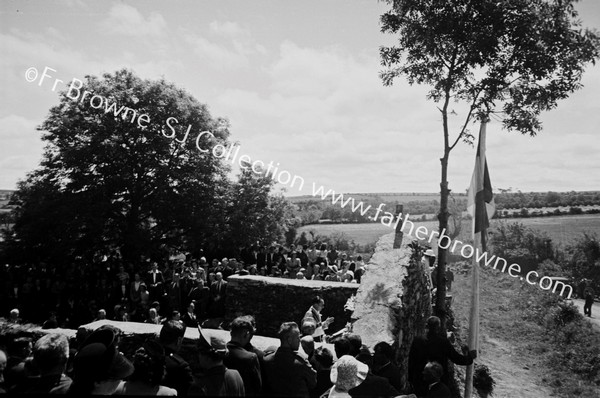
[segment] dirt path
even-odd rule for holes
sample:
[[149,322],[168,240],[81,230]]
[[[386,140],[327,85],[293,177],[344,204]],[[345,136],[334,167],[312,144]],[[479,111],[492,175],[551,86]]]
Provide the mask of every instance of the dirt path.
[[[584,318],[591,322],[596,330],[600,331],[600,306],[597,302],[592,305],[592,317],[590,318],[584,315]],[[571,301],[577,306],[582,314],[584,313],[584,300],[580,299],[572,299]]]
[[[543,365],[539,356],[525,347],[519,342],[510,340],[508,331],[501,325],[509,325],[513,315],[508,304],[508,298],[511,292],[493,284],[483,282],[482,289],[480,334],[480,352],[476,363],[488,366],[496,383],[493,398],[547,398],[552,396],[552,390],[544,384]],[[467,336],[468,314],[469,304],[470,278],[460,274],[455,281],[457,288],[453,288],[455,314],[461,325],[461,336]],[[464,380],[464,367],[459,366],[455,368]]]

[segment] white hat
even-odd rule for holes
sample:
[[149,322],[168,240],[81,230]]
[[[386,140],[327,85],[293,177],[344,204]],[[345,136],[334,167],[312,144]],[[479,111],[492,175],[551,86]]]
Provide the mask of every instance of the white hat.
[[361,384],[366,378],[369,369],[367,365],[361,362],[349,355],[344,355],[335,363],[331,369],[330,378],[331,382],[334,383],[335,387],[338,391],[347,391]]
[[431,249],[427,249],[424,254],[424,256],[436,257],[436,256],[433,250]]

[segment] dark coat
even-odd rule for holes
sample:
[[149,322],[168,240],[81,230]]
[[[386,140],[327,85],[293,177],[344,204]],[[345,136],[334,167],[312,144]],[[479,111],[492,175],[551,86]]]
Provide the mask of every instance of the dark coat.
[[390,383],[396,390],[401,391],[402,387],[401,383],[402,373],[399,367],[394,364],[390,362],[389,363],[374,371],[373,372],[375,375],[386,378]]
[[428,387],[422,376],[422,372],[428,361],[435,361],[440,363],[444,371],[441,380],[444,384],[448,384],[448,359],[454,363],[460,365],[469,365],[473,363],[473,359],[467,355],[462,355],[456,351],[448,339],[442,336],[429,336],[426,338],[419,337],[414,340],[410,350],[409,357],[408,372],[409,380],[413,386],[416,395],[426,395]]
[[224,361],[225,366],[230,369],[234,369],[239,372],[244,382],[245,392],[247,396],[260,396],[262,391],[262,383],[261,370],[258,357],[255,353],[248,351],[235,342],[227,342],[228,354]]
[[245,396],[244,384],[238,370],[228,369],[224,366],[218,366],[212,368],[201,374],[194,376],[194,383],[190,388],[189,395],[216,396],[224,396],[228,397],[235,396]]
[[187,396],[188,392],[193,380],[192,372],[188,363],[181,357],[165,346],[166,360],[166,374],[161,384],[168,387],[176,389],[179,396]]
[[265,355],[264,359],[266,380],[264,381],[266,392],[273,396],[278,396],[309,397],[309,391],[313,389],[316,385],[316,372],[312,367],[307,360],[297,354],[287,347],[279,347],[275,352]]
[[428,392],[425,398],[451,398],[452,396],[450,391],[448,387],[444,384],[440,382],[434,384],[430,387]]
[[401,394],[390,384],[388,380],[382,377],[373,375],[370,371],[363,382],[358,386],[349,390],[348,392],[351,397],[367,397],[372,398],[377,397],[392,398]]

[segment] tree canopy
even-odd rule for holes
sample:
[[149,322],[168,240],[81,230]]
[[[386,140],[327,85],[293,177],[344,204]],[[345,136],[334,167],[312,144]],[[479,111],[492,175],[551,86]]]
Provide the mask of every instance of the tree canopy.
[[[228,177],[229,165],[222,159],[200,150],[214,144],[228,145],[229,129],[226,119],[212,117],[207,108],[184,90],[163,80],[142,80],[129,70],[121,70],[101,77],[87,76],[78,91],[69,89],[60,94],[60,103],[51,109],[47,118],[38,129],[42,132],[46,145],[40,167],[20,182],[13,199],[16,205],[14,230],[7,238],[13,254],[21,261],[59,261],[65,258],[88,257],[99,252],[119,249],[126,260],[135,261],[142,255],[157,255],[173,248],[195,252],[202,248],[212,252],[220,250],[231,232],[228,223],[236,224],[236,218],[226,214],[231,209],[230,203],[246,193],[232,197],[235,187]],[[253,208],[254,212],[269,212],[267,208]],[[269,198],[269,188],[261,193]],[[85,89],[91,94],[84,99]],[[244,245],[250,241],[236,241]],[[209,130],[213,136],[202,133]]]

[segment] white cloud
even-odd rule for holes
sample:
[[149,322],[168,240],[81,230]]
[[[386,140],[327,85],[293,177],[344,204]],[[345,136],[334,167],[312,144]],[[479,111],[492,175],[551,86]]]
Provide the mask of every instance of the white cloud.
[[108,17],[100,24],[108,33],[119,34],[128,36],[139,37],[153,36],[154,37],[162,35],[167,27],[165,19],[159,14],[155,12],[151,12],[146,19],[136,8],[126,4],[116,4],[111,7]]
[[40,138],[40,132],[36,131],[37,122],[30,120],[18,115],[13,114],[0,118],[0,152],[0,182],[0,189],[14,189],[16,185],[17,180],[24,178],[26,173],[34,169],[39,163],[42,153],[43,144]]

